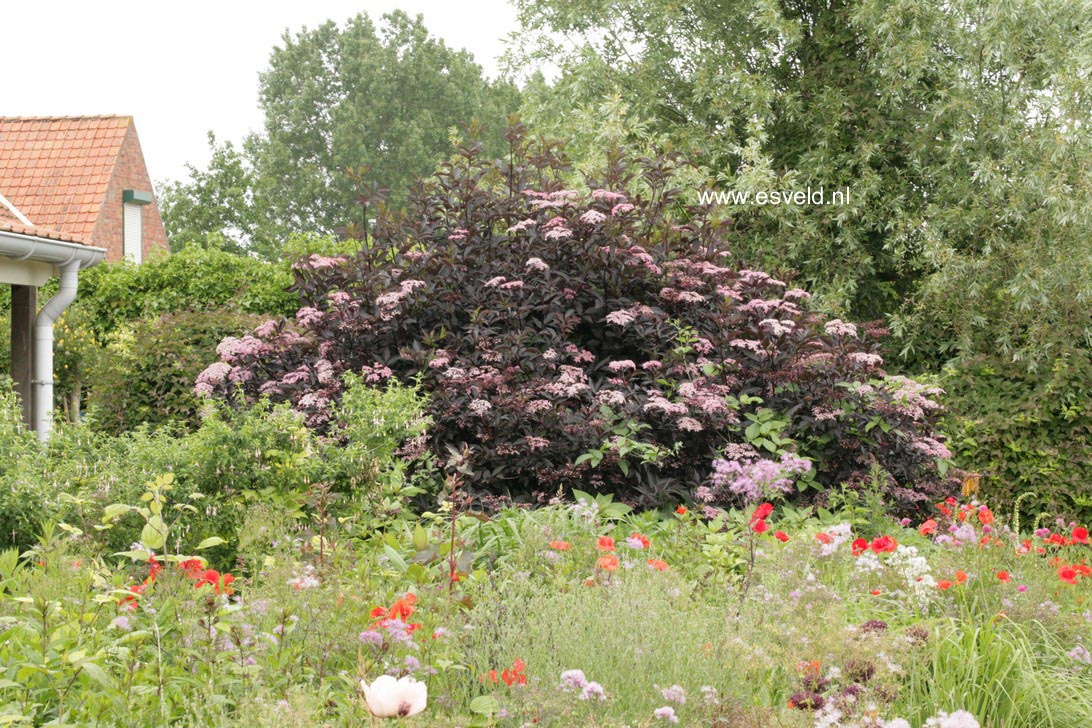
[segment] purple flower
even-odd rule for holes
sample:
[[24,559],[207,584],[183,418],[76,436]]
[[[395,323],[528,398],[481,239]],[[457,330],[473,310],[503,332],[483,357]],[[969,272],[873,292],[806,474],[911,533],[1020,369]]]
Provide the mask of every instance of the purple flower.
[[378,646],[382,644],[384,639],[382,634],[380,632],[373,630],[368,630],[360,633],[359,639],[362,643],[375,646]]
[[714,486],[727,488],[731,493],[744,497],[747,501],[755,501],[777,493],[788,493],[793,487],[793,476],[812,470],[810,461],[798,457],[791,453],[784,453],[778,461],[761,458],[755,459],[714,460],[711,480]]
[[684,688],[678,685],[674,685],[672,686],[661,690],[661,694],[665,700],[679,704],[685,704],[686,700]]
[[663,720],[673,723],[678,723],[679,719],[676,715],[673,707],[669,706],[664,706],[653,711],[653,714],[656,719]]
[[561,682],[563,688],[582,689],[589,684],[582,670],[576,670],[569,670],[561,672]]
[[322,321],[325,314],[321,311],[312,307],[304,307],[299,310],[296,315],[297,322],[304,327],[310,327]]

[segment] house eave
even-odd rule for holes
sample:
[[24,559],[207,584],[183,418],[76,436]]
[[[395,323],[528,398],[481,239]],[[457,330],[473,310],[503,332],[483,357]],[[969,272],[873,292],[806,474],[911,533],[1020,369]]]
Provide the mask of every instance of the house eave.
[[0,255],[17,260],[27,260],[47,263],[56,267],[60,267],[77,261],[81,269],[96,265],[105,259],[106,249],[79,244],[49,239],[0,230]]

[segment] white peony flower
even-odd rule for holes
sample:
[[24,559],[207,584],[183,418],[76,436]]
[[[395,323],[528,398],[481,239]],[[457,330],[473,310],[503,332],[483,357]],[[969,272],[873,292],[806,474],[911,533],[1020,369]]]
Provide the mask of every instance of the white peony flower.
[[381,675],[369,686],[363,679],[360,683],[370,712],[377,717],[406,717],[416,715],[425,709],[427,702],[427,685],[408,676],[398,679],[388,675]]

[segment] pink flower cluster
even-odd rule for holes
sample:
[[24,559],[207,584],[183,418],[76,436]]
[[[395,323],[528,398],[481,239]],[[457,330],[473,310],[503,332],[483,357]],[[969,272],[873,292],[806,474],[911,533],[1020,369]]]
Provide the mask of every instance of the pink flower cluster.
[[725,489],[749,502],[761,500],[775,494],[791,492],[794,476],[811,471],[811,462],[790,453],[783,453],[778,461],[762,458],[754,459],[730,460],[718,459],[713,461],[713,471],[711,478],[712,485]]

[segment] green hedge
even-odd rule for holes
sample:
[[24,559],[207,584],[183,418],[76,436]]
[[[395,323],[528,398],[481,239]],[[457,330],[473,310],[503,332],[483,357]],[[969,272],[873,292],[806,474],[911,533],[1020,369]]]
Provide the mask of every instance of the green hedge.
[[982,493],[992,504],[1007,509],[1021,495],[1020,509],[1033,517],[1045,513],[1087,520],[1092,516],[1092,352],[1073,347],[1054,360],[1051,370],[1032,372],[994,357],[979,357],[961,362],[946,369],[944,385],[948,391],[946,428],[950,437],[949,444],[961,466],[983,473]]

